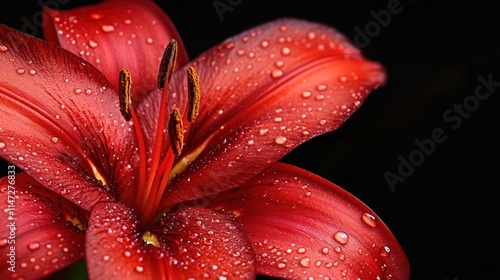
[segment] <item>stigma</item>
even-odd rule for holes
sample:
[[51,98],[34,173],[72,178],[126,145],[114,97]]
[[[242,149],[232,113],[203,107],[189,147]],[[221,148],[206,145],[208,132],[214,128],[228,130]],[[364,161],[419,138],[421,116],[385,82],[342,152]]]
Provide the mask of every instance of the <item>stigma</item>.
[[[175,158],[181,155],[184,147],[184,121],[193,122],[198,114],[200,99],[200,90],[198,74],[193,66],[187,67],[187,73],[188,101],[186,105],[185,115],[181,115],[181,108],[169,108],[167,102],[167,91],[175,66],[178,49],[177,42],[172,39],[166,47],[162,57],[158,73],[158,88],[161,93],[161,97],[156,133],[152,139],[146,139],[135,111],[132,105],[132,75],[129,70],[125,68],[121,70],[119,78],[119,99],[120,111],[124,119],[132,122],[137,144],[139,157],[138,176],[139,184],[135,201],[130,205],[135,211],[143,225],[151,224],[163,211],[158,208],[169,182]],[[168,136],[163,132],[167,131]]]

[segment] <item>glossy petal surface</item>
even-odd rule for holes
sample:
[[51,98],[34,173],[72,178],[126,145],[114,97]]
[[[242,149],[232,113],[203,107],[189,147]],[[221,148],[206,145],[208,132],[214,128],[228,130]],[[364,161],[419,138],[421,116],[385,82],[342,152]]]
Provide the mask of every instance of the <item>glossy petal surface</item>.
[[[10,178],[6,177],[0,179],[0,198],[3,202],[0,208],[3,215],[0,224],[0,253],[5,259],[0,264],[2,279],[39,279],[67,266],[76,261],[84,258],[84,232],[79,229],[86,226],[87,215],[74,204],[52,192],[43,188],[26,174],[17,174]],[[6,256],[14,251],[15,274],[7,270],[11,266]]]
[[56,43],[76,54],[91,63],[104,73],[117,89],[119,72],[123,67],[128,69],[132,72],[134,86],[132,97],[135,103],[139,102],[146,94],[156,89],[159,65],[164,50],[170,39],[177,39],[179,46],[178,65],[184,65],[187,61],[187,55],[178,32],[169,18],[153,1],[109,0],[92,5],[88,5],[69,10],[55,10],[47,8],[44,15],[48,15],[50,24],[43,29],[46,40]]
[[[171,204],[181,201],[210,195],[234,187],[255,175],[302,143],[316,136],[336,129],[360,106],[370,92],[385,82],[385,71],[380,64],[365,59],[356,48],[351,45],[346,38],[334,29],[317,23],[293,19],[280,19],[251,29],[227,40],[204,53],[192,62],[200,74],[201,95],[200,114],[192,125],[188,126],[185,149],[177,163],[179,171],[189,162],[189,166],[172,181],[164,203]],[[184,108],[186,102],[186,71],[179,71],[174,74],[169,90],[172,98],[169,104]],[[154,106],[139,109],[145,114],[155,114]],[[147,99],[144,106],[156,101]],[[194,184],[201,187],[185,187]]]
[[0,155],[21,168],[41,184],[70,199],[88,210],[96,201],[112,199],[103,189],[112,190],[113,186],[132,184],[130,163],[133,167],[134,139],[129,130],[130,124],[124,121],[119,111],[117,93],[103,75],[91,65],[72,54],[51,44],[21,33],[4,25],[0,25],[0,64],[2,71],[2,78],[0,82],[0,114],[5,117],[0,121]]
[[95,279],[200,279],[250,279],[254,277],[255,264],[251,247],[245,233],[226,215],[204,208],[187,208],[168,214],[162,218],[161,226],[149,230],[156,236],[159,247],[146,244],[142,237],[144,232],[139,231],[137,221],[134,214],[129,208],[117,203],[99,203],[93,210],[89,224],[86,249],[90,278]]
[[302,169],[282,163],[275,163],[263,173],[255,177],[240,188],[217,195],[211,201],[209,206],[228,214],[233,214],[242,222],[244,230],[248,232],[256,253],[258,265],[257,270],[259,274],[290,279],[300,279],[328,277],[332,279],[409,279],[409,264],[402,249],[393,235],[384,223],[369,207],[338,186]]

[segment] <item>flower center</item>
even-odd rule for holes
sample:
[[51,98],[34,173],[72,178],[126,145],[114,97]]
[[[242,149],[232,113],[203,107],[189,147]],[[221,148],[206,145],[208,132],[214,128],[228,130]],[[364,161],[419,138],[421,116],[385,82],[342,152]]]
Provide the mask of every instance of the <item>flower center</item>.
[[[175,158],[182,153],[184,141],[184,121],[193,122],[198,114],[200,94],[198,75],[193,66],[187,67],[188,85],[188,96],[187,113],[183,117],[178,107],[173,108],[169,114],[167,109],[167,90],[175,65],[177,54],[177,42],[173,39],[167,46],[163,55],[158,75],[158,87],[162,92],[158,120],[152,153],[148,157],[146,148],[150,146],[146,142],[135,111],[131,104],[131,89],[132,81],[130,72],[124,68],[120,73],[119,83],[120,101],[120,111],[126,120],[132,120],[138,145],[139,159],[139,185],[136,200],[132,206],[138,215],[142,225],[146,225],[152,222],[160,213],[159,205],[171,177],[172,169]],[[164,133],[164,129],[168,129],[168,138]]]

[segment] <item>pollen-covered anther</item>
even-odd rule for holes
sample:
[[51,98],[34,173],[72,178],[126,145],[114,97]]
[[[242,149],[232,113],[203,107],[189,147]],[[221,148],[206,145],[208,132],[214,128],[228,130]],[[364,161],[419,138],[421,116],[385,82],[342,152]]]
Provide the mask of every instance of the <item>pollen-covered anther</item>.
[[176,40],[172,39],[167,46],[164,51],[160,64],[160,66],[157,78],[158,84],[158,88],[162,91],[164,87],[166,82],[168,83],[174,70],[178,51],[178,45]]
[[177,156],[181,154],[183,146],[184,137],[183,132],[183,127],[182,118],[178,108],[174,108],[170,116],[169,122],[169,126],[168,130],[170,138],[171,145],[173,152]]
[[188,122],[193,122],[198,114],[200,101],[200,90],[199,79],[198,74],[193,66],[189,66],[187,69],[188,87],[188,111],[187,118]]
[[131,119],[130,105],[131,103],[131,83],[132,85],[131,75],[129,70],[125,68],[124,68],[120,71],[119,82],[119,95],[120,111],[125,120],[128,121]]
[[151,231],[146,231],[142,236],[142,238],[146,244],[155,246],[155,247],[159,248],[160,246],[160,244],[156,235],[156,234],[149,232]]

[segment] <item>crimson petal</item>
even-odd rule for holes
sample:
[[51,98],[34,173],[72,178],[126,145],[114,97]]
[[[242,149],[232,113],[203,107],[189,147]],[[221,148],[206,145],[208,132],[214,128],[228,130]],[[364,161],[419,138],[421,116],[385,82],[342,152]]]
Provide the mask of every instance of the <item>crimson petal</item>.
[[[71,53],[53,45],[0,24],[0,113],[3,117],[0,122],[0,156],[17,165],[41,184],[63,195],[88,210],[96,201],[113,199],[103,189],[111,189],[113,185],[133,185],[132,172],[127,166],[135,166],[133,154],[134,137],[129,131],[131,126],[129,122],[124,121],[120,113],[118,103],[118,94],[102,74],[91,65]],[[124,149],[127,144],[130,149]]]
[[122,68],[126,68],[131,71],[133,79],[132,97],[134,102],[139,102],[148,93],[156,88],[158,71],[161,57],[166,46],[171,39],[177,39],[179,47],[179,53],[177,57],[177,65],[183,66],[188,60],[186,52],[176,28],[168,17],[153,1],[115,0],[107,0],[93,5],[88,5],[68,10],[55,10],[48,8],[44,10],[49,17],[47,21],[53,23],[45,26],[43,30],[46,40],[59,44],[64,48],[78,55],[91,63],[104,73],[109,81],[117,88],[119,73]]
[[42,187],[26,174],[11,175],[0,179],[0,198],[2,202],[0,209],[5,215],[0,222],[0,254],[4,257],[14,252],[14,272],[7,270],[12,265],[5,260],[0,263],[0,272],[5,278],[18,279],[39,279],[55,272],[79,260],[84,258],[84,247],[85,233],[79,229],[85,229],[87,215],[74,204],[50,191]]
[[220,194],[211,200],[210,207],[225,213],[235,215],[248,233],[256,253],[258,265],[257,270],[260,274],[291,279],[299,279],[329,277],[333,279],[409,279],[409,264],[401,247],[391,232],[379,217],[366,205],[338,186],[302,169],[282,163],[275,163],[270,168],[247,183],[243,187]]
[[[251,29],[227,40],[206,52],[192,62],[199,72],[201,92],[200,114],[194,123],[189,126],[183,158],[179,159],[177,169],[182,170],[185,163],[192,162],[185,171],[173,180],[165,200],[166,205],[184,200],[213,194],[238,185],[263,170],[266,166],[282,157],[300,144],[316,136],[336,129],[360,106],[370,92],[385,82],[385,69],[379,64],[368,60],[342,35],[333,28],[317,23],[293,19],[280,19]],[[170,104],[186,104],[186,72],[175,73],[169,91],[178,98]],[[187,187],[186,184],[196,184],[202,188]]]
[[91,215],[87,237],[86,251],[90,279],[200,279],[204,278],[213,279],[250,279],[254,277],[255,263],[251,246],[244,232],[240,230],[229,216],[204,208],[186,208],[168,214],[162,218],[161,226],[151,230],[158,238],[159,248],[145,243],[138,229],[138,222],[132,210],[119,203],[104,202],[96,205]]

